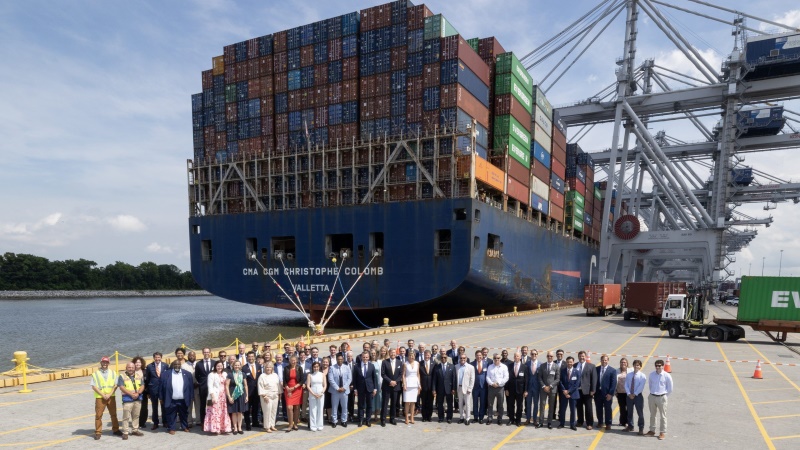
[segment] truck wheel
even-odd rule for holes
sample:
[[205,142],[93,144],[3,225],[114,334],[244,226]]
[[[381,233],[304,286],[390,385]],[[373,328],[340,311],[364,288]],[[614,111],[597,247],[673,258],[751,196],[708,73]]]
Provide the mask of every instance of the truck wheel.
[[626,321],[630,321],[631,319],[631,312],[629,311],[625,311],[623,315],[623,319]]
[[647,320],[648,326],[655,327],[657,327],[659,323],[659,319],[657,317],[653,316],[649,316]]
[[668,332],[670,338],[679,338],[681,335],[681,328],[679,324],[674,324],[669,327]]
[[717,327],[712,327],[708,330],[707,335],[708,339],[713,342],[718,342],[723,340],[724,338],[724,332],[721,328]]
[[587,309],[586,312],[586,316],[591,316],[594,314],[591,314],[590,310]]

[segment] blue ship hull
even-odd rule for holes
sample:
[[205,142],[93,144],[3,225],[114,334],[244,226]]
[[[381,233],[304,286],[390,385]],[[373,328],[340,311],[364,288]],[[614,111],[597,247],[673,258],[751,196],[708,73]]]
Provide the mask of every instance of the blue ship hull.
[[[296,309],[276,283],[294,298],[293,285],[303,308],[316,320],[322,315],[332,291],[331,310],[352,286],[352,290],[330,324],[354,323],[351,307],[362,321],[372,326],[378,325],[383,317],[389,317],[392,324],[427,321],[434,312],[444,319],[509,311],[515,306],[522,310],[556,302],[580,301],[588,278],[591,256],[598,254],[594,247],[519,218],[476,199],[454,198],[338,207],[196,217],[189,219],[192,273],[201,287],[218,296],[235,301],[287,309]],[[274,259],[274,251],[293,236],[292,258]],[[352,257],[333,263],[330,253],[343,245],[352,246]],[[377,247],[382,251],[381,256],[371,257]],[[255,250],[257,262],[247,257]],[[365,275],[356,283],[358,274],[363,271]]]

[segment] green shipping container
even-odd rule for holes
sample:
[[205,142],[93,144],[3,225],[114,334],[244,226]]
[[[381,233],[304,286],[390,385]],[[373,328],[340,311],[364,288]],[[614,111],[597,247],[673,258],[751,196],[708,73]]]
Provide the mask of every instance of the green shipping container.
[[[514,117],[510,115],[495,116],[493,132],[496,143],[498,137],[503,138],[510,136],[515,137],[524,148],[530,149],[531,143],[531,138],[530,134]],[[494,145],[494,149],[503,149],[508,140],[500,141],[500,145]]]
[[600,189],[597,187],[595,187],[594,190],[594,197],[599,200],[602,198]]
[[573,217],[577,220],[583,221],[584,217],[584,212],[583,208],[573,205],[568,205],[565,209],[565,214],[568,216]]
[[529,114],[533,114],[533,100],[530,94],[526,92],[524,86],[516,77],[509,73],[500,75],[499,73],[495,78],[495,95],[502,95],[511,93],[525,108]]
[[236,84],[229,84],[225,86],[225,95],[226,103],[236,102]]
[[757,277],[743,276],[741,283],[737,320],[744,322],[757,322],[761,320],[771,320],[800,321],[800,277]]
[[577,231],[583,232],[584,229],[583,220],[582,218],[578,218],[573,216],[567,215],[565,222],[567,227],[573,229]]
[[479,47],[479,42],[480,38],[474,38],[466,40],[468,44],[477,54]]
[[538,86],[534,86],[533,95],[535,102],[547,116],[549,120],[553,121],[553,110],[552,106]]
[[493,148],[496,150],[500,150],[505,151],[507,146],[508,154],[518,162],[527,168],[530,168],[531,160],[530,151],[526,152],[524,147],[515,137],[507,135],[503,136],[495,134],[493,142]]
[[427,40],[451,36],[459,34],[457,30],[446,20],[442,14],[438,14],[430,17],[426,17],[424,21],[424,40]]
[[507,52],[497,56],[496,67],[496,74],[513,74],[523,85],[527,93],[533,95],[533,82],[532,78],[513,52]]
[[566,198],[568,202],[573,202],[577,206],[581,208],[585,208],[585,200],[584,196],[577,191],[571,190],[566,192]]

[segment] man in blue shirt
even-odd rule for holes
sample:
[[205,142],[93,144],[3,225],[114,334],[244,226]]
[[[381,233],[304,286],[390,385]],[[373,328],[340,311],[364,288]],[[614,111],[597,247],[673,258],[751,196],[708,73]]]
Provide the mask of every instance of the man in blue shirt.
[[634,371],[627,374],[625,384],[625,388],[627,396],[628,418],[628,425],[625,431],[629,432],[634,430],[633,423],[634,407],[638,416],[638,421],[639,435],[644,435],[643,429],[644,425],[643,408],[644,402],[642,394],[647,380],[646,376],[641,372],[642,366],[642,361],[637,359],[633,363]]

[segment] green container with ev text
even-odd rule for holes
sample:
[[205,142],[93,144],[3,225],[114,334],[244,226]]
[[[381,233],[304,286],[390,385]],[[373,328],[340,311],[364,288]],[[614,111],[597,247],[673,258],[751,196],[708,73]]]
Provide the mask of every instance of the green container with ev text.
[[513,52],[507,52],[497,56],[495,71],[496,74],[512,74],[523,84],[525,91],[532,96],[533,92],[533,81],[530,75]]
[[744,322],[756,322],[763,320],[800,321],[800,277],[759,277],[743,276],[741,282],[737,320]]
[[495,116],[494,122],[493,135],[494,135],[493,148],[497,150],[504,149],[509,143],[509,137],[517,140],[527,162],[515,157],[523,164],[530,168],[530,151],[531,141],[530,134],[514,117],[510,115]]
[[523,106],[529,114],[533,114],[533,109],[534,103],[531,94],[526,91],[524,85],[511,73],[505,74],[497,74],[495,77],[495,95],[512,94]]
[[573,203],[580,208],[585,208],[585,200],[584,196],[577,191],[571,190],[567,192],[566,197],[567,201]]

